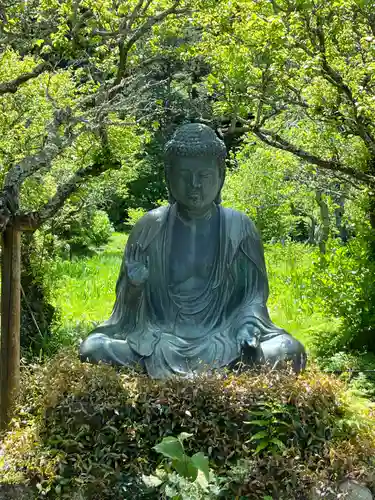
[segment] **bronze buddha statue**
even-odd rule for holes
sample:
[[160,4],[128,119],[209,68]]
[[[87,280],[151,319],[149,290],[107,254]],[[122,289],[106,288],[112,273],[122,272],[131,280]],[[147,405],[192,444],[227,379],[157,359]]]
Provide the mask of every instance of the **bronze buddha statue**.
[[305,350],[301,343],[271,321],[267,310],[268,282],[261,239],[253,223],[244,213],[220,206],[220,194],[224,183],[226,147],[210,127],[197,123],[182,125],[165,147],[166,167],[166,179],[170,195],[170,204],[151,211],[138,221],[131,232],[126,247],[116,289],[116,300],[111,317],[89,335],[80,346],[81,359],[93,362],[101,361],[121,365],[140,364],[152,378],[164,378],[176,375],[188,376],[201,371],[232,367],[238,362],[249,358],[258,363],[267,363],[274,367],[282,366],[285,361],[291,361],[296,372],[304,368],[306,361]]

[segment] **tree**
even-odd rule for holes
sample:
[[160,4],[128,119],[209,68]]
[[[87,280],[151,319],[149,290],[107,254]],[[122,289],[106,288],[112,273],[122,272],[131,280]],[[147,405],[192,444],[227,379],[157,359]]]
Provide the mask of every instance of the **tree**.
[[274,240],[284,240],[289,237],[315,243],[316,230],[318,223],[313,192],[311,185],[303,184],[298,160],[290,155],[287,159],[282,152],[273,150],[251,141],[243,146],[236,156],[237,167],[228,173],[223,194],[223,202],[248,214],[261,232],[263,240],[267,242]]
[[370,224],[375,230],[375,127],[374,123],[375,101],[374,69],[375,65],[375,3],[371,0],[338,0],[334,2],[319,0],[272,0],[265,2],[237,0],[233,2],[206,2],[195,18],[204,34],[197,50],[210,61],[212,71],[207,80],[207,87],[215,97],[215,115],[230,117],[233,131],[241,124],[243,130],[267,145],[294,155],[312,172],[326,172],[334,182],[350,184],[367,192],[369,203],[367,212]]
[[[1,385],[0,390],[1,404],[0,425],[5,426],[10,416],[12,403],[17,392],[19,376],[20,271],[20,231],[34,231],[51,218],[83,183],[109,169],[118,168],[121,164],[111,153],[112,131],[120,127],[137,125],[130,106],[147,88],[144,78],[144,69],[150,61],[144,60],[137,50],[140,45],[155,34],[152,30],[171,16],[178,16],[186,12],[186,3],[182,0],[153,1],[149,0],[108,1],[74,0],[66,2],[55,0],[32,0],[27,2],[3,3],[1,13],[0,45],[3,55],[17,61],[0,84],[0,95],[4,109],[9,105],[14,112],[15,118],[4,125],[9,135],[16,133],[19,139],[15,149],[4,149],[0,152],[3,165],[0,195],[0,227],[3,235],[2,258],[1,349]],[[33,83],[43,89],[44,114],[34,123],[30,108],[25,115],[21,98]],[[55,192],[40,198],[41,203],[33,210],[27,209],[25,190],[37,178],[39,183],[52,178],[56,184]],[[63,96],[52,85],[56,78],[65,80]],[[76,165],[77,155],[84,161]],[[83,152],[88,143],[89,151]]]

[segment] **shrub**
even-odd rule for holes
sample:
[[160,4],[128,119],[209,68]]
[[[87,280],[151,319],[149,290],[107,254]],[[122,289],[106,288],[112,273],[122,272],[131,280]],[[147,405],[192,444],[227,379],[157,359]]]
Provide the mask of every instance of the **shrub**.
[[289,331],[304,343],[321,368],[331,372],[351,372],[352,387],[375,399],[375,359],[373,338],[375,319],[375,296],[372,283],[375,279],[375,267],[369,256],[368,244],[359,236],[345,247],[330,241],[327,255],[321,255],[317,250],[305,245],[294,243],[284,245],[266,244],[265,250],[270,282],[270,298],[269,303],[271,315],[275,322]]
[[108,217],[107,213],[101,210],[96,210],[92,217],[90,230],[88,232],[90,242],[93,246],[98,247],[102,246],[108,243],[112,233],[113,229]]
[[134,226],[140,218],[141,219],[146,213],[146,211],[141,208],[133,209],[135,208],[129,208],[128,211],[128,217],[127,222],[130,226]]
[[[113,229],[106,212],[89,206],[82,209],[83,210],[68,212],[70,211],[63,212],[57,217],[52,226],[51,230],[53,235],[57,236],[59,242],[63,241],[70,246],[70,256],[77,254],[85,254],[93,247],[99,247],[109,242]],[[57,249],[61,246],[58,242]]]
[[[239,376],[223,373],[190,380],[174,379],[163,382],[151,380],[144,375],[124,369],[117,370],[109,366],[81,364],[75,353],[65,352],[45,364],[24,370],[18,416],[3,441],[3,481],[25,481],[51,498],[61,495],[68,499],[77,488],[87,499],[160,498],[143,484],[140,476],[153,474],[160,463],[160,455],[152,448],[166,437],[188,432],[193,435],[185,444],[185,452],[189,457],[201,451],[208,456],[213,472],[220,478],[229,498],[242,495],[253,500],[279,492],[275,498],[292,500],[308,490],[317,481],[333,481],[347,475],[365,480],[372,486],[371,473],[375,448],[374,414],[365,406],[354,416],[342,383],[314,370],[298,378],[288,373],[250,373]],[[243,459],[247,462],[239,480],[238,467]],[[260,441],[265,441],[266,445],[259,448]]]
[[340,349],[361,349],[366,348],[371,351],[375,349],[373,340],[375,332],[374,328],[375,322],[375,290],[373,286],[375,278],[375,263],[370,256],[368,245],[360,238],[351,239],[347,246],[335,247],[331,244],[330,253],[317,259],[316,258],[311,274],[311,283],[310,292],[312,300],[319,306],[342,320],[341,334],[332,339],[327,345],[325,341],[325,351],[333,353]]

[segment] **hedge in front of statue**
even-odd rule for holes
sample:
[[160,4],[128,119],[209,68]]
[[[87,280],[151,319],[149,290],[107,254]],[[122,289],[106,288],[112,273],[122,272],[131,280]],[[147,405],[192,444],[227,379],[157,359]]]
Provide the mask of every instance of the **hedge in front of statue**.
[[[141,374],[127,370],[116,370],[110,366],[81,364],[74,353],[64,352],[43,366],[36,366],[24,372],[18,417],[5,437],[0,462],[2,482],[28,483],[31,487],[51,498],[72,496],[72,492],[79,491],[89,499],[116,499],[130,495],[134,498],[160,498],[157,491],[146,488],[141,479],[143,475],[153,474],[163,458],[152,448],[167,436],[176,436],[183,432],[191,433],[192,437],[184,444],[189,457],[200,451],[208,456],[210,467],[222,486],[222,494],[228,498],[240,495],[253,500],[277,494],[275,498],[292,500],[309,491],[314,484],[330,484],[344,477],[356,477],[374,488],[375,416],[363,405],[353,410],[344,386],[335,379],[313,370],[298,378],[288,373],[254,373],[237,376],[226,374],[190,380],[153,381]],[[237,467],[241,462],[243,467],[239,476]]]

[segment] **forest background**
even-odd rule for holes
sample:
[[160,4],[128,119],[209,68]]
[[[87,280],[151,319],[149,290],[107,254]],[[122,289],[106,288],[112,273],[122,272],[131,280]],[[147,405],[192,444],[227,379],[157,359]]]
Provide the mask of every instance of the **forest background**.
[[229,155],[222,203],[247,213],[255,222],[264,240],[271,292],[269,307],[273,320],[303,341],[314,359],[326,370],[355,372],[354,383],[368,396],[375,396],[373,369],[375,365],[375,125],[375,8],[372,0],[337,0],[330,2],[303,0],[237,1],[207,0],[100,0],[34,0],[0,3],[0,60],[0,221],[3,229],[16,222],[22,228],[22,354],[25,362],[47,359],[65,345],[76,345],[95,325],[109,316],[114,299],[114,290],[127,233],[142,214],[166,202],[162,147],[178,125],[193,121],[208,124],[225,140]]

